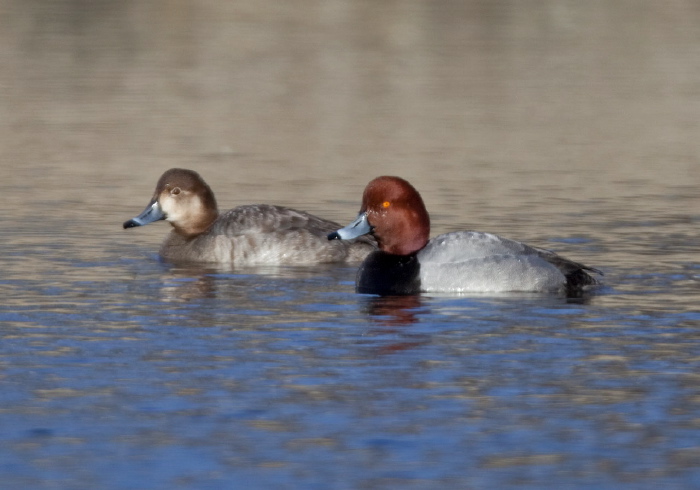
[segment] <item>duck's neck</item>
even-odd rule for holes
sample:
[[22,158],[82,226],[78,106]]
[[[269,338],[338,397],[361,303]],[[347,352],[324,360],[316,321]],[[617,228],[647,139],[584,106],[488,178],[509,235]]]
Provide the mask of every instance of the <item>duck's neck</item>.
[[357,275],[356,289],[357,293],[388,295],[400,295],[413,294],[419,292],[421,288],[419,275],[420,265],[415,254],[403,255],[392,254],[379,250],[371,253],[362,264]]
[[180,219],[177,223],[171,222],[174,229],[178,234],[186,238],[193,238],[207,231],[217,219],[219,214],[217,209],[207,209],[201,206],[197,211],[189,213],[185,219]]

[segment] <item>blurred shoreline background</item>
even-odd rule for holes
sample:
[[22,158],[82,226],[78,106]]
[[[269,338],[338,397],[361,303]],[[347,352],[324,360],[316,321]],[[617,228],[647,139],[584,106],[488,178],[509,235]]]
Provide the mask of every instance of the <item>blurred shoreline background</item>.
[[442,187],[500,202],[527,186],[545,186],[552,197],[592,198],[639,192],[639,186],[681,186],[698,182],[700,91],[700,6],[690,1],[651,2],[491,1],[331,1],[259,2],[183,1],[5,1],[0,9],[4,27],[0,32],[0,130],[0,159],[13,188],[28,180],[47,179],[61,187],[77,182],[108,184],[104,198],[124,202],[150,192],[159,173],[172,166],[194,167],[225,192],[246,203],[257,198],[293,205],[304,193],[309,204],[338,198],[354,202],[365,183],[379,173],[400,174],[417,183],[427,195]]

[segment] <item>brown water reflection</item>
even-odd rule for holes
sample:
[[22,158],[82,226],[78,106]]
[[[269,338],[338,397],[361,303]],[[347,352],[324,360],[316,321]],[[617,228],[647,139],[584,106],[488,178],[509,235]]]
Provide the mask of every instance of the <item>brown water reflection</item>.
[[374,320],[377,324],[385,326],[401,326],[418,322],[417,315],[430,313],[423,308],[423,300],[421,296],[417,295],[412,296],[394,296],[372,297],[367,300],[367,312]]

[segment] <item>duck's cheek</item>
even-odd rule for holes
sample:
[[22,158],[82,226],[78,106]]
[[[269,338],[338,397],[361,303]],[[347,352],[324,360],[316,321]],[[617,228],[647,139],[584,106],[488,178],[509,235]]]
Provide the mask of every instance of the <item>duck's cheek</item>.
[[161,207],[166,217],[165,219],[173,223],[178,223],[184,226],[191,226],[201,221],[206,214],[206,208],[199,197],[195,195],[185,195],[181,194],[177,197],[167,196],[161,200]]
[[381,234],[390,226],[390,220],[386,211],[379,212],[375,212],[369,215],[368,216],[368,222],[373,232]]
[[160,208],[165,216],[165,219],[170,222],[176,222],[182,219],[182,207],[178,205],[172,197],[166,196],[167,197],[162,197],[159,201]]

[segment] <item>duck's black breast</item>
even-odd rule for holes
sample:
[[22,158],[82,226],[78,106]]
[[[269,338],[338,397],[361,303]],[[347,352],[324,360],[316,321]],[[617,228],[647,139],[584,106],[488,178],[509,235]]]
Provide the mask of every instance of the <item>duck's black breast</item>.
[[365,260],[358,271],[356,281],[356,292],[368,294],[391,295],[401,295],[414,294],[420,292],[420,264],[415,254],[407,255],[395,255],[379,250],[371,253]]

